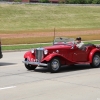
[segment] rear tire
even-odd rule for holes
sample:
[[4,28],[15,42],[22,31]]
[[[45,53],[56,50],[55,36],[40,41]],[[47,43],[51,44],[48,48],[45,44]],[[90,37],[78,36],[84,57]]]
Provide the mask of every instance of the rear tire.
[[92,61],[92,63],[90,63],[91,67],[96,68],[100,67],[100,54],[99,53],[95,53],[97,54],[94,54]]
[[52,59],[48,64],[48,69],[49,69],[51,73],[55,73],[59,71],[61,66],[60,63],[60,61],[58,57],[56,57]]

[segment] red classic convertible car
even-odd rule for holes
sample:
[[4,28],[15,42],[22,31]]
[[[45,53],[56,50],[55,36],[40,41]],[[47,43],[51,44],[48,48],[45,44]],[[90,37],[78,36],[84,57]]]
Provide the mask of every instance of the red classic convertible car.
[[33,70],[37,67],[47,67],[50,71],[51,72],[58,72],[60,70],[61,66],[66,65],[83,64],[89,63],[91,66],[92,67],[96,67],[94,68],[100,67],[100,47],[90,43],[86,44],[84,44],[84,46],[80,49],[77,47],[75,42],[74,39],[68,38],[56,38],[54,41],[52,46],[45,47],[41,48],[35,48],[29,51],[24,54],[24,59],[26,59],[22,62],[24,63],[26,68],[29,70]]

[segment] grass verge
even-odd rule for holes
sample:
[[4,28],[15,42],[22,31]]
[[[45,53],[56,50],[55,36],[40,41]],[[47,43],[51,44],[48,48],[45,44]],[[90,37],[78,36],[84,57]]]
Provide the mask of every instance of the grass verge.
[[2,46],[2,50],[17,50],[28,49],[41,47],[53,45],[51,43],[47,43],[45,44],[30,44],[26,45],[28,44],[22,45],[14,45],[6,46]]
[[[2,46],[2,50],[17,50],[28,49],[41,47],[50,46],[53,44],[51,43],[47,43],[45,44],[32,44],[28,45],[30,44],[26,45],[14,45],[6,46]],[[87,41],[83,43],[87,44],[86,43],[100,44],[100,41]]]

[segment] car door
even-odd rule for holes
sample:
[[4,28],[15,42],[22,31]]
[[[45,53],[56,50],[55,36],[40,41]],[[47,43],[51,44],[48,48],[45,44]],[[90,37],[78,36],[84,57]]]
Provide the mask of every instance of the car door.
[[78,49],[80,48],[75,47],[73,50],[73,61],[78,62],[86,62],[88,59],[86,50]]

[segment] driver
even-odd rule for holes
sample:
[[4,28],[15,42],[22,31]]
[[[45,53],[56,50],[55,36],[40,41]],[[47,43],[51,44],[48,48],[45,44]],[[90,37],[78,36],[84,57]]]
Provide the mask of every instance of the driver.
[[77,47],[80,49],[84,46],[84,44],[81,40],[81,37],[77,37],[75,42]]

